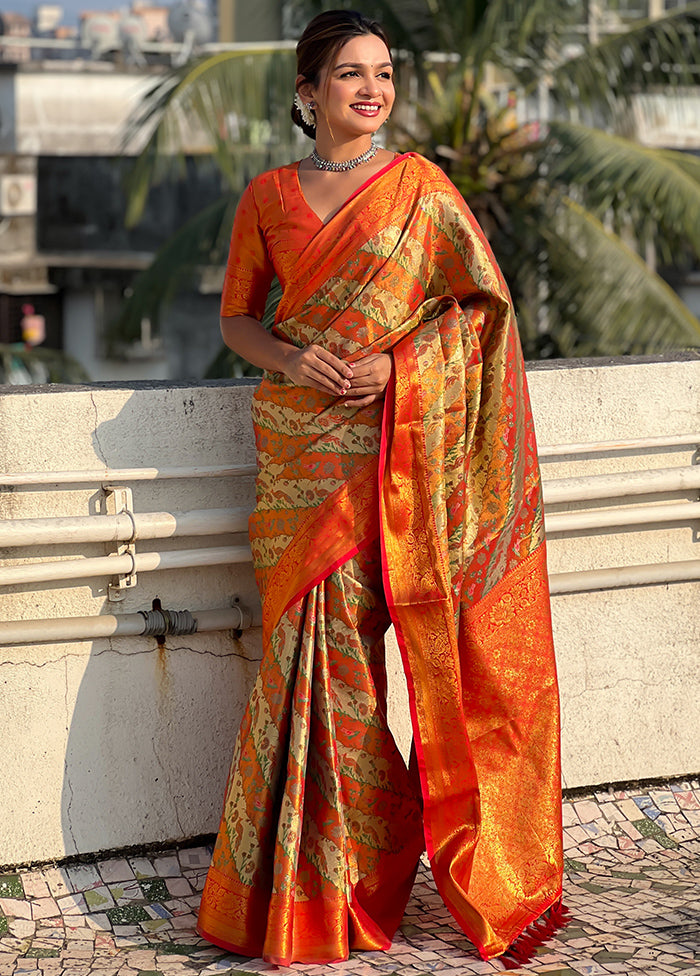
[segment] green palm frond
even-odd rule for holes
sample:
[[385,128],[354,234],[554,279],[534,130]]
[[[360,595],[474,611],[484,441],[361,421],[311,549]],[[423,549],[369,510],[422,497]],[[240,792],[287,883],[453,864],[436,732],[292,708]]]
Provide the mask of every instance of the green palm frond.
[[564,356],[640,354],[668,349],[700,346],[700,323],[670,287],[646,265],[639,255],[590,213],[569,197],[560,198],[555,215],[538,214],[537,229],[547,254],[550,327]]
[[238,197],[232,194],[215,202],[185,223],[159,250],[150,266],[139,274],[134,284],[131,296],[124,302],[119,317],[110,327],[109,340],[132,340],[140,336],[142,320],[146,318],[157,324],[161,310],[195,274],[199,268],[207,266],[224,266],[230,233]]
[[125,136],[125,146],[143,145],[129,178],[127,188],[129,199],[127,223],[134,224],[141,216],[149,188],[174,172],[181,172],[185,155],[212,155],[232,190],[240,192],[265,159],[271,167],[293,156],[300,143],[300,131],[293,126],[290,115],[296,68],[293,50],[254,45],[241,50],[228,51],[191,62],[158,80],[147,93],[129,121]]
[[549,126],[549,136],[543,153],[550,181],[580,188],[585,205],[601,217],[611,210],[623,209],[628,213],[642,215],[664,233],[672,244],[681,239],[689,244],[700,257],[700,159],[677,151],[656,149],[641,145],[610,132],[564,121],[552,121]]
[[700,3],[692,3],[684,8],[678,8],[655,20],[641,20],[621,28],[620,33],[604,37],[595,45],[586,44],[579,55],[558,64],[552,61],[540,67],[549,72],[553,97],[569,104],[584,104],[613,105],[653,86],[679,86],[696,85],[700,82],[697,53],[700,34]]
[[7,383],[13,385],[34,383],[38,384],[49,383],[74,384],[89,382],[89,377],[83,365],[61,351],[48,348],[28,347],[19,344],[0,344],[0,383]]

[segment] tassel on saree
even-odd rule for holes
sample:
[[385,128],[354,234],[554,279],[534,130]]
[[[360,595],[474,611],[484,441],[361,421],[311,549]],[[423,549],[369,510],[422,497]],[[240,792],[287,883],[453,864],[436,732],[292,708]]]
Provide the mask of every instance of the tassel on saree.
[[571,920],[569,911],[560,898],[544,915],[526,928],[510,947],[504,955],[500,957],[505,970],[516,969],[533,960],[539,948],[546,944],[555,934],[559,930],[567,926]]

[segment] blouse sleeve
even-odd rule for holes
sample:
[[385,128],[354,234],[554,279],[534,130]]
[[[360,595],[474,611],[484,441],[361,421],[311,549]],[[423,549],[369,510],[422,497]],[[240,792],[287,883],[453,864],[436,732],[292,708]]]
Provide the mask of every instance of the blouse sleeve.
[[274,276],[274,270],[267,251],[253,189],[249,183],[238,205],[234,219],[221,302],[221,316],[248,315],[258,320],[262,318],[270,285]]

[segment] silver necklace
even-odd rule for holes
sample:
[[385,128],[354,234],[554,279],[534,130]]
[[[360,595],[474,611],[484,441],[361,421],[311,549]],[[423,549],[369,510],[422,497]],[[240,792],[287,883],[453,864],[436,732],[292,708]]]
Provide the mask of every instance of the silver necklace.
[[377,147],[374,143],[368,150],[356,157],[345,161],[337,162],[326,159],[318,154],[315,146],[311,154],[311,159],[315,167],[320,170],[335,172],[346,172],[372,159],[377,153]]

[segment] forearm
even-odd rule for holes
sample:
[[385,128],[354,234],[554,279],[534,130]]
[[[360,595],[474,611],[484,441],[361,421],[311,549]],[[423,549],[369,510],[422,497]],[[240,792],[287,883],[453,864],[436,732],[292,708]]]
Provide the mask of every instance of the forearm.
[[226,345],[240,356],[252,364],[262,369],[279,372],[286,372],[287,359],[295,352],[295,347],[289,343],[279,339],[266,330],[259,321],[251,317],[242,315],[227,317],[221,316],[220,323],[222,336]]
[[348,393],[353,373],[353,369],[332,353],[315,343],[301,348],[277,338],[266,330],[257,319],[243,315],[221,318],[221,332],[227,346],[254,365],[269,371],[284,373],[295,385],[308,386],[338,396]]

